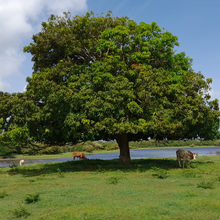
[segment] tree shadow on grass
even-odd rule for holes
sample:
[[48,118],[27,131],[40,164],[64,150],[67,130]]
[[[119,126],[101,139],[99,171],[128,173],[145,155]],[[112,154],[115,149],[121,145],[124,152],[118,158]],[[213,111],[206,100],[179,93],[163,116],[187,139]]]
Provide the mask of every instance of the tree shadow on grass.
[[83,160],[62,162],[56,163],[52,163],[36,164],[19,167],[12,168],[7,171],[10,175],[15,175],[20,174],[26,177],[30,177],[37,176],[44,174],[57,173],[59,169],[62,173],[69,172],[78,172],[82,171],[86,172],[90,171],[99,172],[118,171],[123,172],[133,172],[137,171],[140,172],[144,172],[154,167],[167,170],[179,167],[175,159],[155,159],[149,158],[151,159],[131,159],[131,165],[120,165],[118,159],[108,160]]

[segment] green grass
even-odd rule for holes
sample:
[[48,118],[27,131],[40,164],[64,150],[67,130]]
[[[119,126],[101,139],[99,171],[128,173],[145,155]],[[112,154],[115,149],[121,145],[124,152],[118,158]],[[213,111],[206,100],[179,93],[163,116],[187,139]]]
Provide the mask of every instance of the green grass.
[[[219,199],[220,195],[220,158],[217,156],[203,156],[197,158],[197,161],[191,163],[192,169],[184,169],[178,168],[178,164],[175,158],[134,159],[131,166],[123,166],[118,164],[118,160],[106,160],[70,161],[60,163],[40,164],[33,164],[20,167],[4,168],[0,168],[0,192],[5,195],[0,198],[0,219],[6,220],[11,219],[50,220],[75,219],[108,220],[112,219],[123,220],[127,219],[132,220],[153,219],[175,219],[208,220],[219,219],[220,213]],[[33,200],[36,202],[26,203],[27,198]]]

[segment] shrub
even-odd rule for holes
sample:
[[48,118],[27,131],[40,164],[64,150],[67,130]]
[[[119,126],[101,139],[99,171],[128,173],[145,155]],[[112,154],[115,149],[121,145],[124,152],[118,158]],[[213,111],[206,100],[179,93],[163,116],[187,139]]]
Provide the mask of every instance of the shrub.
[[93,145],[95,149],[100,150],[104,150],[104,146],[100,143],[97,142],[93,142]]
[[50,146],[52,147],[48,147],[39,151],[40,154],[57,154],[62,153],[62,151],[60,147],[58,146]]
[[24,207],[19,207],[21,208],[15,209],[11,212],[15,215],[16,218],[21,218],[22,217],[26,218],[31,215]]
[[217,141],[213,144],[216,146],[220,146],[220,141]]
[[108,150],[115,150],[119,149],[118,144],[117,143],[114,143],[107,145],[105,149]]
[[25,202],[26,204],[33,203],[39,201],[39,193],[30,193],[32,194],[27,194],[27,196],[25,198]]
[[82,148],[82,150],[88,152],[92,152],[94,149],[95,148],[91,145],[84,145]]

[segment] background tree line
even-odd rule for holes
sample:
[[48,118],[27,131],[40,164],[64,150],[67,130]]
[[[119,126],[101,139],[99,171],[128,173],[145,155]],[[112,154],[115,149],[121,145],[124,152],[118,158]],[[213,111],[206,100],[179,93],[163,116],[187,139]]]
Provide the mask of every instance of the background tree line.
[[14,149],[19,153],[21,149],[27,146],[34,149],[38,148],[37,142],[52,144],[60,144],[68,142],[76,143],[80,140],[116,139],[120,150],[120,162],[125,165],[130,163],[129,141],[149,138],[157,140],[173,140],[199,137],[208,140],[219,139],[219,105],[217,99],[211,101],[210,94],[212,79],[206,79],[200,72],[196,73],[192,68],[192,59],[186,56],[184,52],[176,53],[174,49],[179,45],[178,38],[166,30],[159,28],[155,21],[150,24],[143,22],[139,24],[126,17],[116,17],[110,12],[105,15],[95,16],[92,12],[82,16],[71,17],[69,13],[64,13],[63,17],[52,15],[47,22],[42,22],[42,30],[32,37],[32,42],[24,48],[24,52],[31,53],[34,64],[32,76],[27,78],[28,85],[25,92],[16,94],[0,93],[0,113],[2,133],[0,137],[1,148],[8,149]]

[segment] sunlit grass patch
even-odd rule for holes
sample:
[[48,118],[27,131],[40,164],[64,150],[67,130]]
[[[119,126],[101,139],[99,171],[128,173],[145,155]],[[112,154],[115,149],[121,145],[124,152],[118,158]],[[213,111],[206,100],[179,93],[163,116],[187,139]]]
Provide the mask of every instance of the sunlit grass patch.
[[[90,219],[141,219],[196,219],[206,219],[216,219],[220,216],[219,203],[220,189],[219,176],[220,162],[218,157],[211,157],[207,158],[199,157],[197,163],[197,168],[191,169],[179,169],[174,157],[166,160],[160,159],[135,159],[130,166],[122,166],[118,164],[118,160],[107,161],[99,160],[81,161],[45,164],[28,165],[13,171],[9,168],[3,168],[4,172],[0,172],[0,182],[1,192],[6,192],[9,195],[0,200],[0,219],[12,219],[16,217],[11,211],[16,209],[23,213],[21,206],[30,214],[26,219],[33,220]],[[203,180],[214,181],[214,187],[212,190],[204,190],[196,185]],[[27,195],[33,193],[40,195],[40,201],[26,204],[25,199]],[[151,176],[160,172],[168,174],[168,178],[161,179],[157,176]],[[59,178],[60,174],[64,174],[63,178]],[[212,160],[215,163],[205,163]]]

